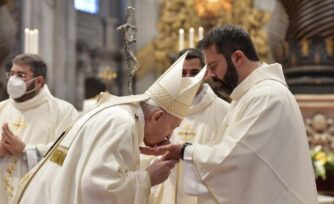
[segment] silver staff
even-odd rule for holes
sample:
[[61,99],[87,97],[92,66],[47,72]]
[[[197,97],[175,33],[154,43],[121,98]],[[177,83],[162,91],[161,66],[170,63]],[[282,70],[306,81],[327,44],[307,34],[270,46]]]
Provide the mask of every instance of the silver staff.
[[[124,24],[118,27],[117,29],[118,31],[122,31],[124,37],[123,39],[124,49],[128,70],[127,68],[128,76],[128,83],[127,81],[128,87],[128,95],[133,94],[132,87],[132,83],[135,72],[140,68],[140,65],[134,54],[132,48],[131,50],[131,45],[135,43],[136,42],[135,35],[136,31],[137,33],[137,28],[129,23],[129,18],[134,10],[136,10],[131,6],[127,8]],[[133,64],[133,69],[131,65],[131,64]]]

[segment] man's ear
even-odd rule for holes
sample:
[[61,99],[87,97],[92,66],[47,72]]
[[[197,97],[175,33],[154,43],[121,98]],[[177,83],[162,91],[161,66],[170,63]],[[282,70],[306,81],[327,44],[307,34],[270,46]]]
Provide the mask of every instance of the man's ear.
[[164,113],[164,111],[160,110],[157,111],[156,110],[153,114],[151,119],[153,123],[155,123],[159,121]]
[[37,84],[40,88],[43,87],[43,86],[45,82],[44,78],[42,76],[38,76],[38,78],[37,76],[35,80]]
[[231,55],[231,59],[233,64],[238,67],[244,62],[245,58],[245,56],[243,52],[239,50],[236,51]]

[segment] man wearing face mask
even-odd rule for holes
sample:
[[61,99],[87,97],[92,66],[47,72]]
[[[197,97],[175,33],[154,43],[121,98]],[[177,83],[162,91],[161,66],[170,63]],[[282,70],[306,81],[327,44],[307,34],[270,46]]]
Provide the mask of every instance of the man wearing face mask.
[[0,171],[1,175],[0,186],[0,204],[10,203],[13,196],[23,175],[29,171],[38,161],[45,154],[49,147],[47,144],[55,140],[77,117],[77,112],[71,104],[52,96],[45,82],[47,71],[47,66],[43,60],[37,55],[31,54],[22,54],[17,56],[13,59],[10,71],[6,73],[8,80],[7,89],[10,99],[0,102],[0,123],[1,127],[0,154]]
[[231,25],[227,25],[212,29],[199,44],[212,77],[219,81],[225,91],[229,93],[232,100],[229,110],[222,124],[222,141],[212,146],[200,144],[170,144],[163,147],[147,149],[152,154],[161,154],[169,150],[168,159],[183,159],[185,164],[189,167],[185,173],[188,182],[185,186],[188,193],[199,195],[199,203],[240,204],[267,204],[271,203],[282,204],[294,204],[298,203],[309,204],[318,203],[314,174],[310,158],[310,153],[303,120],[301,113],[294,97],[289,90],[285,81],[281,64],[264,64],[260,63],[252,41],[248,33],[240,27]]

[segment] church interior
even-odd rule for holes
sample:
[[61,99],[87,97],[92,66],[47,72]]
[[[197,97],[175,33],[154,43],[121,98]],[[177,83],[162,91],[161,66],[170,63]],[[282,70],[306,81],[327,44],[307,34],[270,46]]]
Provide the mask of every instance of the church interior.
[[[86,83],[94,83],[91,78],[98,79],[101,88],[115,95],[123,95],[141,93],[171,64],[178,51],[184,48],[194,47],[206,32],[217,25],[236,24],[246,29],[250,33],[262,62],[271,63],[277,62],[282,64],[289,88],[294,95],[302,112],[310,148],[312,161],[315,169],[318,193],[334,197],[334,0],[168,0],[0,0],[0,90],[0,101],[7,99],[5,72],[11,67],[11,61],[17,54],[33,52],[41,56],[46,62],[48,66],[47,84],[53,95],[72,103],[79,111],[84,108],[84,100],[94,96],[94,89]],[[133,68],[138,69],[130,81],[129,77]],[[135,59],[130,63],[129,55]],[[334,203],[334,200],[322,203]]]

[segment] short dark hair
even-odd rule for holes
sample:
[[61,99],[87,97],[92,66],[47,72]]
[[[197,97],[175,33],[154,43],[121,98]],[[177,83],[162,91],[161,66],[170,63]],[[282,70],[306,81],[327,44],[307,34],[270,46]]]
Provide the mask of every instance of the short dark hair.
[[17,55],[12,61],[13,64],[24,65],[29,65],[34,75],[34,77],[41,76],[45,79],[46,79],[47,71],[47,66],[46,64],[40,56],[35,54],[19,54],[21,55]]
[[249,60],[255,61],[259,61],[259,58],[257,54],[256,50],[249,34],[247,31],[240,27],[235,25],[223,25],[225,26],[216,27],[209,31],[204,38],[200,41],[198,46],[201,50],[210,47],[211,45],[215,45],[218,53],[223,54],[225,58],[229,58],[234,51],[241,50]]
[[199,49],[191,48],[188,48],[181,50],[178,54],[176,58],[177,59],[182,56],[185,52],[189,51],[186,57],[186,59],[199,59],[200,61],[201,67],[204,67],[205,64],[203,55]]
[[92,98],[96,96],[101,92],[105,92],[107,89],[106,85],[98,78],[92,77],[85,79],[85,85],[84,83],[85,89],[85,99],[87,99]]

